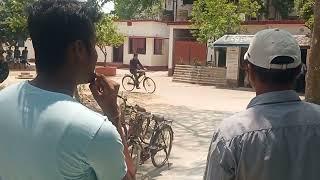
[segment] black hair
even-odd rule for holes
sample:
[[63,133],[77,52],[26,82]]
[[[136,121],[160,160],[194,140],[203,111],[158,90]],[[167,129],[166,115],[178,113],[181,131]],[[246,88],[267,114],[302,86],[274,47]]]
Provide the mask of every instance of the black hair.
[[27,8],[28,16],[28,27],[35,52],[35,55],[37,72],[55,72],[65,63],[66,51],[69,45],[77,40],[82,40],[88,50],[89,50],[91,42],[90,42],[95,36],[94,22],[98,20],[98,13],[95,13],[92,8],[88,7],[86,3],[75,0],[41,0],[36,2]]
[[137,57],[138,55],[138,53],[134,53],[134,57]]
[[[295,68],[287,69],[281,70],[283,69],[266,69],[255,65],[248,61],[245,62],[250,63],[253,68],[253,70],[258,78],[263,82],[269,84],[277,85],[288,84],[293,84],[297,78],[297,77],[301,71],[301,65]],[[278,64],[281,62],[292,62],[292,58],[291,57],[283,56],[279,56],[271,61],[275,63],[273,64]]]

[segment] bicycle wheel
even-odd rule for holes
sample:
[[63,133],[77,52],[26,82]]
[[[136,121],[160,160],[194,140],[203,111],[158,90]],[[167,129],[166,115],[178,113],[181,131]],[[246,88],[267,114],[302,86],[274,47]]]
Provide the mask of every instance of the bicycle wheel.
[[133,78],[134,77],[132,77],[128,75],[127,75],[125,76],[124,76],[122,80],[122,84],[123,88],[127,91],[132,91],[135,87],[135,83],[133,82],[135,82]]
[[155,83],[150,77],[146,77],[143,82],[144,89],[149,93],[151,94],[155,92],[156,88],[156,84]]
[[141,147],[137,144],[133,143],[135,144],[132,144],[132,145],[127,148],[129,148],[129,152],[131,157],[133,161],[134,166],[136,167],[136,171],[137,171],[139,166],[140,166],[141,154]]
[[173,132],[172,128],[168,124],[164,124],[155,134],[151,139],[150,146],[151,144],[151,157],[152,163],[155,167],[159,168],[163,166],[167,162],[171,152],[172,146],[173,136]]

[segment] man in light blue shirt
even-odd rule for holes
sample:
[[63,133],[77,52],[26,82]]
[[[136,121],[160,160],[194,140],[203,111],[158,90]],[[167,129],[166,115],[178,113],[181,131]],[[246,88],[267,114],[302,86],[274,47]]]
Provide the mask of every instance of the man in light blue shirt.
[[[0,91],[0,180],[111,180],[128,179],[125,155],[121,137],[122,133],[119,123],[118,108],[116,102],[119,85],[101,76],[95,76],[94,71],[97,58],[95,47],[95,31],[94,27],[95,13],[83,3],[75,0],[41,0],[32,5],[28,11],[28,27],[33,43],[36,59],[37,76],[34,80],[13,85]],[[100,115],[83,106],[72,98],[77,84],[89,83],[92,92],[107,117]]]
[[208,159],[204,179],[211,180],[318,180],[320,176],[319,166],[320,158],[320,106],[301,101],[298,94],[292,90],[296,78],[300,72],[301,66],[301,54],[299,46],[297,42],[289,32],[277,29],[269,29],[258,32],[253,40],[245,57],[246,62],[244,66],[248,75],[250,83],[255,90],[257,95],[249,104],[246,111],[237,114],[223,121],[213,137],[208,155]]

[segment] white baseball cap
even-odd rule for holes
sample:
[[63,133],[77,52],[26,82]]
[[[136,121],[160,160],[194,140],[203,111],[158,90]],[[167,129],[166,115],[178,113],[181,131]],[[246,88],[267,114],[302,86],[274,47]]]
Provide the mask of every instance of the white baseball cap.
[[[283,30],[277,29],[266,29],[268,30],[263,30],[257,33],[252,41],[246,54],[245,55],[244,59],[259,67],[267,69],[281,69],[285,70],[286,69],[297,68],[301,63],[301,53],[300,48],[298,43],[292,35],[288,32]],[[275,63],[271,62],[276,58],[282,56],[292,57],[293,62],[288,62],[284,64],[279,63]]]

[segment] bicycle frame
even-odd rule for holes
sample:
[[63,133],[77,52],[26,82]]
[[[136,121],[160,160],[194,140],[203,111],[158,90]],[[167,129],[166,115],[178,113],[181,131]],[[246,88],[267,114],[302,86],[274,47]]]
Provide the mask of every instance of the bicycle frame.
[[[127,104],[127,99],[120,96],[117,97],[123,99],[124,103],[124,109],[121,111],[125,113],[127,109],[131,109],[134,114],[135,112],[133,119],[130,115],[129,122],[123,119],[125,126],[127,134],[126,139],[127,137],[127,143],[129,147],[132,147],[132,153],[136,153],[137,162],[143,164],[147,160],[154,154],[167,148],[166,144],[160,146],[154,143],[152,139],[157,136],[157,132],[161,131],[162,126],[167,124],[171,127],[172,121],[164,119],[163,117],[157,116],[145,111],[144,108],[137,106],[131,106]],[[144,127],[143,123],[145,122],[149,123]],[[149,132],[147,140],[146,136]],[[164,137],[161,138],[165,139]]]
[[[138,85],[139,85],[143,82],[146,77],[147,77],[145,73],[143,75],[138,78]],[[133,79],[135,79],[133,75],[132,74]]]

